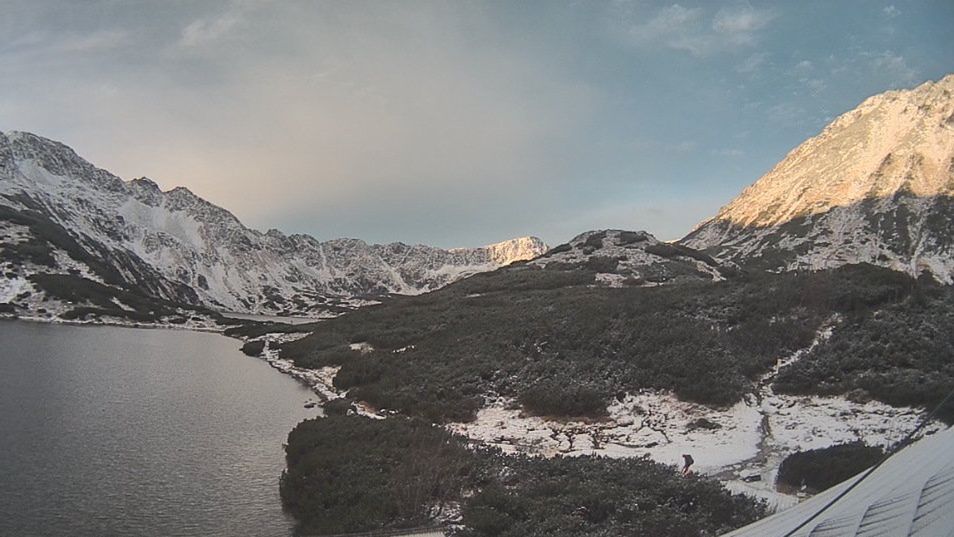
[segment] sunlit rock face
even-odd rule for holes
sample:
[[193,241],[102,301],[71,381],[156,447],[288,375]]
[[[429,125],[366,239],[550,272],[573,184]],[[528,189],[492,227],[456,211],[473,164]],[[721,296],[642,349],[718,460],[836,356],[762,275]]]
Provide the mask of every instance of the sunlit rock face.
[[[484,247],[447,250],[427,246],[396,243],[375,246],[353,238],[319,241],[309,235],[287,235],[273,229],[264,233],[245,227],[234,215],[181,187],[164,192],[146,177],[127,182],[87,162],[67,146],[29,133],[0,133],[0,219],[3,251],[27,253],[11,255],[8,279],[21,281],[35,271],[66,273],[70,270],[95,280],[133,285],[158,297],[241,312],[283,314],[332,314],[392,293],[415,294],[433,290],[464,277],[543,254],[547,246],[534,237],[518,238]],[[31,257],[27,245],[52,251],[52,260]],[[61,232],[60,239],[37,235],[40,228]],[[89,266],[86,257],[100,260],[106,268]],[[72,257],[62,241],[76,242]],[[113,277],[100,273],[115,271]]]
[[890,91],[870,98],[826,127],[819,135],[804,142],[754,184],[680,242],[705,251],[720,259],[777,270],[830,268],[848,263],[868,262],[915,274],[928,271],[941,281],[951,282],[954,275],[954,127],[954,74],[935,82],[928,82],[912,90]]

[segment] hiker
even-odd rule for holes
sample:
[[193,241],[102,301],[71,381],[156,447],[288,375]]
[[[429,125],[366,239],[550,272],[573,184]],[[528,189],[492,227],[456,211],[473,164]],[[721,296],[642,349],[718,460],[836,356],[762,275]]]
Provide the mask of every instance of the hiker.
[[683,454],[682,456],[684,460],[684,465],[682,471],[683,476],[688,476],[690,473],[690,468],[694,462],[694,460],[691,455],[687,454]]

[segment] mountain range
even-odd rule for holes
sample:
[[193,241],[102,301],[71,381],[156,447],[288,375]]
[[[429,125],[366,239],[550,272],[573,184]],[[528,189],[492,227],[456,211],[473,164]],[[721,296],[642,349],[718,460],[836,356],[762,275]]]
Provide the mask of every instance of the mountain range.
[[[26,132],[0,133],[0,258],[7,260],[7,280],[17,280],[16,295],[24,292],[26,277],[36,273],[70,273],[102,283],[134,288],[157,298],[235,312],[314,316],[334,313],[393,294],[416,294],[433,290],[461,278],[542,254],[547,246],[535,237],[518,238],[479,248],[444,249],[399,243],[377,245],[354,239],[318,240],[306,234],[287,235],[273,229],[263,233],[243,225],[233,214],[180,187],[164,192],[147,177],[126,181],[90,164],[65,145]],[[15,287],[7,281],[7,300]]]
[[586,232],[550,250],[536,237],[522,237],[479,248],[445,249],[398,243],[376,245],[352,238],[321,241],[307,235],[253,230],[243,225],[233,214],[180,187],[164,192],[147,177],[126,181],[87,162],[63,144],[28,133],[0,132],[0,260],[6,261],[4,279],[0,279],[0,301],[9,310],[28,312],[44,306],[30,277],[36,274],[66,274],[168,301],[242,313],[321,316],[334,315],[394,294],[413,295],[431,291],[466,277],[522,261],[549,272],[582,269],[596,271],[595,286],[656,286],[684,281],[718,281],[741,270],[780,271],[829,269],[849,264],[868,263],[919,276],[925,272],[944,284],[954,282],[954,74],[911,90],[891,91],[869,98],[799,146],[749,188],[678,242],[661,242],[645,231],[602,230]]

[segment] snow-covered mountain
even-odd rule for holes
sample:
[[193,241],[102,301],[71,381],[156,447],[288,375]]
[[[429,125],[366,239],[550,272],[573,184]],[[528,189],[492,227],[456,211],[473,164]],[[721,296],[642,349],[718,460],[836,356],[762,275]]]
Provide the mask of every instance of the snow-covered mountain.
[[279,314],[332,312],[392,293],[415,294],[433,290],[468,275],[539,256],[548,248],[541,240],[529,236],[478,248],[445,249],[398,243],[376,245],[355,239],[339,239],[322,242],[308,235],[286,235],[274,229],[264,233],[245,227],[234,215],[181,187],[164,192],[152,181],[143,177],[127,182],[87,162],[63,144],[28,133],[0,133],[0,258],[4,262],[7,293],[0,293],[0,303],[16,288],[18,293],[31,292],[26,277],[36,272],[71,273],[108,284],[133,286],[151,296],[239,312]]
[[682,244],[703,250],[719,259],[774,270],[833,268],[847,263],[868,262],[917,275],[928,269],[937,279],[949,283],[954,279],[954,74],[936,82],[928,82],[912,90],[890,91],[870,98],[826,127],[819,135],[804,142],[711,219],[703,223],[682,240]]

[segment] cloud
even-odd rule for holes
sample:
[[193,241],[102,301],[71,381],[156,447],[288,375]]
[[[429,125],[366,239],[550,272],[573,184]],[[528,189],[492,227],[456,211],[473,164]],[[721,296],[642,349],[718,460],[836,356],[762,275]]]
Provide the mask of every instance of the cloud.
[[893,5],[889,5],[882,9],[883,15],[888,19],[892,19],[900,15],[901,11],[897,7]]
[[179,46],[185,48],[193,48],[202,46],[215,41],[226,35],[243,21],[242,17],[237,13],[229,11],[217,17],[200,19],[193,21],[183,28],[180,38],[178,42]]
[[766,27],[776,16],[773,12],[765,10],[757,10],[749,6],[737,8],[722,8],[716,14],[712,24],[713,30],[733,43],[751,45],[756,39],[756,32]]
[[773,12],[746,7],[719,9],[707,24],[709,18],[705,10],[699,7],[686,8],[677,3],[658,9],[646,22],[629,24],[627,31],[630,41],[640,46],[659,45],[689,53],[694,56],[701,57],[715,53],[753,45],[757,43],[760,30],[764,29],[775,17]]
[[814,65],[812,61],[808,60],[801,60],[793,66],[792,71],[799,73],[808,73],[814,70]]
[[909,65],[905,57],[890,51],[873,54],[865,54],[870,60],[870,65],[873,71],[887,76],[895,85],[908,85],[916,81],[918,77],[918,71]]
[[812,79],[803,80],[803,82],[813,96],[818,96],[827,88],[827,84],[824,80],[812,78]]
[[[165,188],[186,184],[196,193],[231,210],[251,226],[310,232],[325,238],[344,235],[377,240],[443,241],[446,246],[506,239],[508,234],[541,233],[524,222],[548,207],[547,191],[556,191],[594,167],[579,133],[593,132],[594,111],[606,102],[586,82],[569,75],[560,63],[507,41],[511,38],[481,6],[438,4],[389,4],[325,3],[306,8],[278,2],[267,11],[226,3],[208,12],[205,3],[134,32],[128,48],[93,57],[68,76],[41,77],[75,67],[61,55],[43,51],[43,71],[35,69],[37,52],[14,57],[23,76],[0,79],[0,98],[15,97],[21,107],[9,126],[64,140],[92,162],[127,178],[148,174]],[[21,87],[37,88],[28,95]]]
[[766,116],[771,122],[782,125],[791,126],[797,126],[805,124],[807,120],[807,112],[802,106],[788,102],[783,102],[769,107],[766,111]]
[[677,3],[659,10],[656,15],[644,24],[633,26],[630,30],[630,34],[639,41],[649,41],[669,38],[674,35],[693,32],[697,24],[702,20],[703,12],[701,8],[685,8]]

